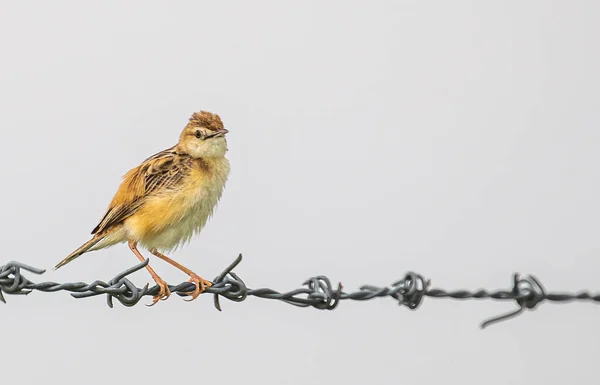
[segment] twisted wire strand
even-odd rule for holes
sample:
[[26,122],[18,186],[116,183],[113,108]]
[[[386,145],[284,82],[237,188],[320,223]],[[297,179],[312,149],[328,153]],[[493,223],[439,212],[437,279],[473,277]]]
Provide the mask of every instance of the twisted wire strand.
[[[325,310],[334,310],[342,300],[364,301],[379,297],[390,297],[396,300],[398,304],[413,310],[417,309],[425,297],[455,299],[459,300],[474,299],[485,299],[515,301],[519,307],[514,311],[495,317],[482,323],[481,328],[515,317],[527,309],[533,309],[546,300],[555,302],[582,301],[600,302],[600,293],[592,294],[587,290],[576,293],[547,293],[539,280],[532,275],[522,277],[518,274],[513,275],[512,289],[491,291],[480,289],[475,291],[463,290],[448,291],[440,288],[430,288],[430,282],[421,275],[413,272],[406,273],[403,278],[385,287],[366,285],[353,292],[344,292],[341,282],[334,286],[328,278],[321,275],[310,278],[304,282],[301,288],[286,292],[280,292],[268,288],[250,289],[233,270],[242,260],[241,254],[212,281],[213,285],[205,289],[205,293],[213,294],[214,307],[221,312],[220,298],[223,297],[234,302],[240,302],[251,296],[266,299],[278,300],[300,307],[312,307]],[[126,277],[143,268],[149,263],[149,259],[120,273],[108,282],[98,280],[91,283],[77,282],[66,283],[46,282],[35,283],[24,276],[23,271],[41,275],[46,271],[18,262],[12,261],[0,267],[0,301],[6,303],[4,294],[26,295],[34,291],[50,292],[69,291],[74,298],[85,298],[100,295],[106,295],[107,305],[112,308],[114,298],[127,307],[134,306],[145,296],[154,295],[159,292],[159,287],[146,285],[139,288]],[[194,283],[184,282],[177,285],[169,285],[170,291],[184,297],[194,290]]]

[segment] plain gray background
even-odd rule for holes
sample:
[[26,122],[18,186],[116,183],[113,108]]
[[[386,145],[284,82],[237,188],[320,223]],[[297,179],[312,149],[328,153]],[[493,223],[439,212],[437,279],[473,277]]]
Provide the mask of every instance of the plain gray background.
[[[3,262],[14,259],[48,269],[83,242],[103,214],[124,172],[150,155],[174,144],[192,111],[209,110],[220,114],[228,130],[232,174],[215,216],[193,244],[171,256],[211,279],[241,251],[246,258],[237,271],[250,286],[294,290],[308,277],[323,273],[353,291],[363,284],[388,285],[411,269],[430,277],[437,288],[509,288],[512,272],[536,273],[549,290],[600,289],[599,192],[600,101],[598,1],[538,1],[406,1],[204,2],[110,1],[99,3],[72,1],[3,2],[0,8],[0,100]],[[346,384],[449,383],[472,384],[597,383],[600,307],[593,304],[546,305],[515,320],[480,331],[479,321],[515,308],[511,302],[426,300],[416,313],[400,307],[390,298],[361,303],[345,302],[333,312],[297,308],[278,302],[251,298],[242,303],[223,302],[224,312],[216,312],[208,295],[188,304],[176,296],[151,308],[143,306],[106,308],[104,297],[76,301],[66,293],[35,293],[27,297],[8,296],[8,305],[0,307],[3,332],[2,381],[106,384],[128,379],[135,383],[217,382],[259,384],[342,383]],[[107,280],[137,261],[124,244],[84,256],[60,270],[35,279],[61,282]],[[188,278],[162,261],[151,260],[155,269],[172,284]],[[132,277],[139,286],[152,280],[144,270]]]

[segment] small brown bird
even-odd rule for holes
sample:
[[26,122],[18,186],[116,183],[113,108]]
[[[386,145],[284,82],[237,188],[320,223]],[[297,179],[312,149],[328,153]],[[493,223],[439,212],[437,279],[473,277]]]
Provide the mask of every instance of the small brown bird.
[[[230,170],[229,162],[225,156],[227,151],[226,130],[219,116],[209,112],[202,111],[193,113],[180,135],[178,144],[148,158],[135,168],[126,173],[102,220],[92,231],[93,237],[56,265],[55,270],[87,252],[97,250],[125,242],[140,261],[145,261],[137,247],[139,242],[155,256],[167,262],[187,274],[195,285],[195,291],[188,293],[193,301],[211,283],[162,253],[167,253],[186,243],[204,227],[222,195]],[[154,296],[152,305],[161,299],[165,300],[171,295],[168,286],[148,264],[147,269],[161,291]]]

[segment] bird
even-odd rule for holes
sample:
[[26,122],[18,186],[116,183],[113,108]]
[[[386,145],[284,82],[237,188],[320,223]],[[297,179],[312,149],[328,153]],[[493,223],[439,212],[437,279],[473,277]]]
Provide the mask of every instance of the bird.
[[[146,261],[138,248],[138,244],[144,247],[153,255],[165,261],[188,275],[195,288],[193,292],[188,292],[189,301],[196,299],[211,283],[181,264],[165,255],[186,244],[203,229],[221,199],[230,171],[230,162],[225,156],[228,150],[226,136],[228,132],[219,115],[206,111],[199,111],[192,114],[181,133],[177,144],[153,155],[125,173],[119,186],[103,217],[91,233],[92,237],[57,264],[54,271],[86,253],[123,243],[128,243],[129,248],[140,261]],[[154,297],[151,306],[161,300],[166,300],[171,294],[168,285],[148,263],[145,267],[160,289]]]

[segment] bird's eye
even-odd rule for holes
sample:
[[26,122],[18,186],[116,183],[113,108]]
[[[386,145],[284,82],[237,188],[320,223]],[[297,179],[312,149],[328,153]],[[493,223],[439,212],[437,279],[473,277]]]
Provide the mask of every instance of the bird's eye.
[[202,136],[202,134],[200,130],[196,130],[195,135],[196,138],[200,139]]

